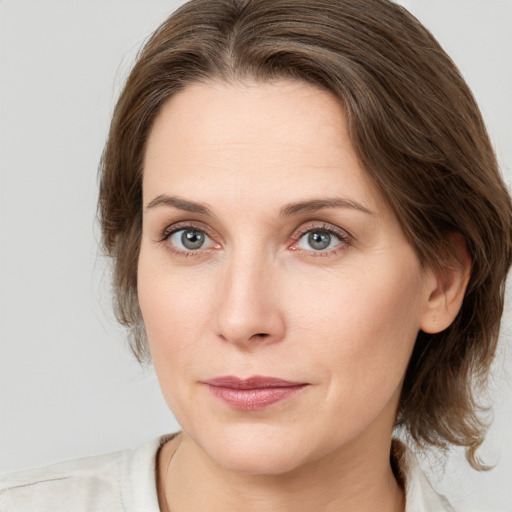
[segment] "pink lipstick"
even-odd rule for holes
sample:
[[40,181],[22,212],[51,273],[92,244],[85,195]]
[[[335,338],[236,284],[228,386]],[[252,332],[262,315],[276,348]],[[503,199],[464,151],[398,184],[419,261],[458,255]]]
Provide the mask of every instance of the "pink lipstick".
[[223,376],[204,381],[212,394],[233,408],[240,410],[261,410],[277,402],[293,396],[309,384],[306,383],[296,382],[270,377],[256,376],[246,379],[242,379],[232,376]]

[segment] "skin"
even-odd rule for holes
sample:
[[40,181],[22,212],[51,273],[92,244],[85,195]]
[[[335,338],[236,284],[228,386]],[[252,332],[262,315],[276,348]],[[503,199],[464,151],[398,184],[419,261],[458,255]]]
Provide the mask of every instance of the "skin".
[[[389,465],[390,441],[403,378],[419,329],[434,332],[448,326],[458,310],[465,285],[463,269],[444,273],[443,282],[420,264],[388,203],[361,167],[349,138],[343,108],[331,94],[300,82],[282,81],[271,83],[216,83],[190,85],[167,101],[155,122],[148,141],[143,180],[143,228],[138,273],[138,293],[154,365],[165,398],[184,432],[161,449],[158,464],[161,509],[176,512],[200,511],[404,511],[404,498]],[[296,395],[258,411],[237,411],[214,396],[203,381],[226,374],[245,378],[256,375],[271,376],[307,384]],[[192,250],[183,246],[180,229],[206,233],[203,247]],[[315,251],[308,242],[308,234],[324,235],[331,229],[329,248]],[[336,206],[292,210],[290,204],[337,199]],[[204,205],[209,214],[194,206],[190,212],[190,203]],[[162,200],[163,195],[183,201]]]

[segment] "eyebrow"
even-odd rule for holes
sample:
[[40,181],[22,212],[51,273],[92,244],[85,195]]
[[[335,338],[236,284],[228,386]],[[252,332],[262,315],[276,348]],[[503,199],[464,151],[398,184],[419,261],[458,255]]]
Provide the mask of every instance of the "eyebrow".
[[315,211],[327,208],[348,208],[357,210],[367,214],[372,214],[374,213],[364,206],[357,202],[344,198],[332,198],[328,199],[314,199],[306,201],[288,204],[282,207],[280,212],[281,216],[291,216]]
[[210,209],[204,204],[190,201],[177,197],[173,196],[169,196],[165,194],[161,194],[148,203],[146,208],[148,209],[163,205],[166,206],[170,206],[182,210],[199,214],[208,217],[213,217]]
[[[348,208],[357,210],[367,214],[373,214],[373,212],[355,201],[344,198],[332,198],[328,199],[315,199],[284,205],[280,211],[280,216],[292,216],[328,208]],[[182,210],[195,213],[209,217],[214,217],[209,207],[204,204],[190,201],[174,196],[169,196],[165,194],[161,194],[148,203],[147,209],[153,208],[159,206],[170,206]]]

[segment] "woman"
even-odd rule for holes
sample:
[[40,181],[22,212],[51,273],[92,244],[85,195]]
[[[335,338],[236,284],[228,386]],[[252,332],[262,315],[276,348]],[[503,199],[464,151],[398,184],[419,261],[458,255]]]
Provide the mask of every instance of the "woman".
[[475,453],[486,432],[473,397],[472,380],[484,382],[495,350],[506,273],[510,265],[511,205],[476,105],[457,70],[428,33],[405,11],[386,1],[351,0],[344,2],[243,2],[191,1],[166,21],[146,44],[118,102],[102,163],[100,210],[105,248],[113,257],[119,319],[131,329],[133,351],[141,359],[151,356],[166,400],[184,430],[134,452],[86,460],[12,478],[1,494],[5,509],[21,510],[31,500],[39,509],[114,510],[120,503],[135,510],[369,510],[452,510],[428,485],[405,446],[391,441],[394,428],[402,429],[411,441],[426,446],[466,445],[469,464],[482,469]]

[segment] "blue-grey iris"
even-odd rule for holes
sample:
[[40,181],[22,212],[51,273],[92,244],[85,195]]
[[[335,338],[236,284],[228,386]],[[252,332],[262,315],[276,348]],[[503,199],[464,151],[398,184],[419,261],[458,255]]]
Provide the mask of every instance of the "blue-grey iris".
[[192,230],[185,230],[181,237],[181,241],[184,247],[190,250],[193,250],[201,248],[205,240],[205,236],[203,232]]
[[314,231],[309,233],[308,238],[308,243],[312,249],[317,250],[321,250],[325,249],[330,245],[331,241],[331,237],[330,233]]

